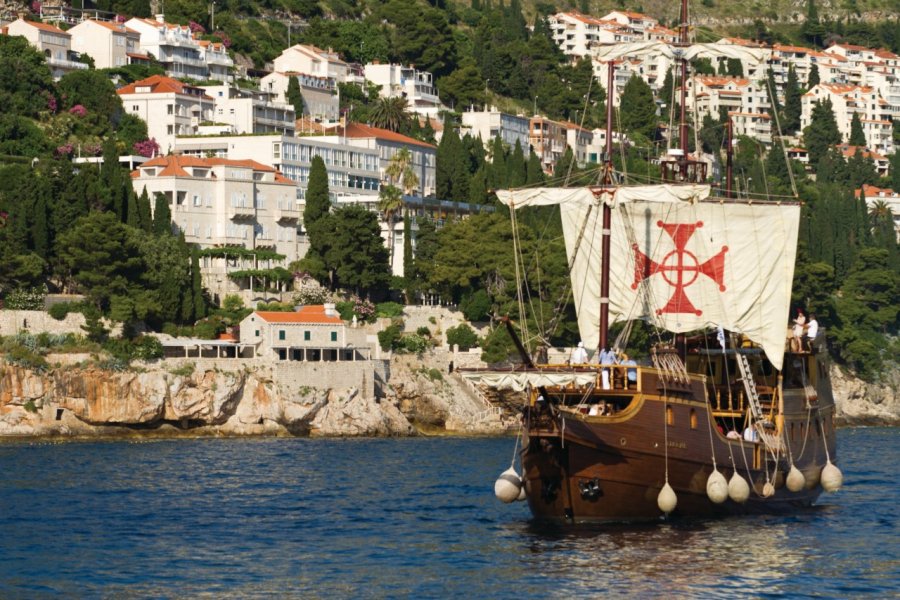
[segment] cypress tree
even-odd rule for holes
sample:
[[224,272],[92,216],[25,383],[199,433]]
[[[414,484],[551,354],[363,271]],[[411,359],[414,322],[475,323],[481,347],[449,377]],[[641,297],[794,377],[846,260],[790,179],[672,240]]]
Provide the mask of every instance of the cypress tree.
[[316,264],[314,276],[322,277],[324,273],[317,269],[326,265],[325,255],[328,232],[322,225],[326,222],[330,212],[331,204],[329,195],[328,178],[324,160],[318,155],[312,159],[309,181],[307,187],[306,202],[304,209],[303,220],[309,240],[309,247],[306,257]]
[[206,305],[202,285],[201,272],[199,260],[199,251],[196,245],[191,249],[191,292],[193,303],[193,313],[194,319],[203,319],[206,315]]
[[[170,207],[166,197],[160,193],[155,194],[155,204],[153,216],[153,231],[157,236],[168,235],[172,235],[172,224]],[[146,193],[146,189],[143,191]]]
[[804,140],[809,156],[810,165],[817,165],[829,147],[840,143],[841,136],[837,126],[830,99],[816,102],[812,110],[810,125],[804,131]]
[[541,160],[534,152],[530,152],[529,158],[527,164],[526,185],[542,184],[545,180],[545,175],[542,168]]
[[413,298],[415,279],[415,267],[412,246],[412,240],[411,219],[407,214],[404,216],[403,263],[403,274],[405,281],[405,287],[406,303],[409,304]]
[[289,79],[286,95],[287,102],[292,105],[295,111],[295,116],[298,118],[304,114],[304,102],[298,80],[296,76],[291,76]]
[[46,260],[49,253],[49,237],[46,200],[42,193],[35,201],[33,209],[31,234],[32,242],[35,254]]
[[527,166],[520,141],[517,139],[513,151],[509,158],[507,166],[508,179],[508,183],[511,188],[516,188],[525,185],[527,178]]
[[820,78],[817,65],[813,64],[810,69],[806,85],[807,91],[819,84]]
[[473,204],[480,205],[486,202],[488,192],[487,189],[487,183],[485,169],[481,168],[473,175],[470,184],[468,201]]
[[436,164],[435,181],[437,197],[443,199],[454,199],[454,192],[455,177],[459,169],[457,162],[460,157],[461,142],[449,116],[445,120],[442,138],[436,152]]
[[489,188],[494,189],[500,189],[508,187],[507,171],[506,166],[506,152],[502,140],[498,134],[491,143],[491,165],[487,175],[487,180]]
[[151,232],[153,229],[153,221],[151,215],[151,210],[149,198],[146,188],[145,187],[138,199],[138,211],[141,229],[147,232]]
[[785,133],[792,133],[798,130],[800,126],[800,119],[802,111],[801,92],[796,73],[792,65],[789,65],[788,75],[784,93],[785,97],[784,118],[782,125]]
[[621,129],[627,132],[639,134],[652,141],[658,124],[656,113],[657,108],[649,85],[636,75],[632,75],[623,90],[619,110]]
[[138,200],[136,194],[132,191],[126,194],[127,198],[126,205],[125,218],[124,222],[130,227],[137,229],[141,229],[140,216],[138,208]]
[[890,173],[892,184],[894,190],[900,192],[900,149],[895,149],[895,151],[890,158]]
[[866,146],[866,138],[863,130],[859,113],[854,112],[851,121],[851,125],[849,139],[849,144],[855,146]]
[[778,98],[777,87],[775,82],[773,69],[770,66],[767,71],[767,81],[768,93],[770,101],[770,114],[774,116],[776,114],[780,116],[783,114],[781,105]]

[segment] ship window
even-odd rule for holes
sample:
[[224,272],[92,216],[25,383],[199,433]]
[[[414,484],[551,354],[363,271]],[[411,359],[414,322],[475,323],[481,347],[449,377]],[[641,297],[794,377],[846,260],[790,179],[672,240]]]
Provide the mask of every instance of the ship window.
[[690,425],[691,429],[697,429],[698,423],[698,421],[695,409],[691,409],[690,414]]
[[666,419],[667,425],[672,426],[674,426],[674,412],[672,407],[667,405],[666,410]]

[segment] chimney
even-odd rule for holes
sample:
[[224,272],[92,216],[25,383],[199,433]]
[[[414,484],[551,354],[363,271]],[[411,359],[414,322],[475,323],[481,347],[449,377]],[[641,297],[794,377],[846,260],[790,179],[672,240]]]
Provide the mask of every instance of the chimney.
[[335,303],[324,303],[324,311],[326,316],[332,317],[339,316],[339,314],[336,310]]
[[155,15],[155,18],[158,23],[163,23],[165,22],[164,18],[164,14],[160,13]]

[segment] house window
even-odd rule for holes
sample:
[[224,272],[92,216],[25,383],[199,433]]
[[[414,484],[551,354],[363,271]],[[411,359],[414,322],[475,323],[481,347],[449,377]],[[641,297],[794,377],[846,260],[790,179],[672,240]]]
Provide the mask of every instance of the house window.
[[333,342],[337,342],[337,333],[336,331],[332,331],[331,334],[331,341]]
[[310,341],[311,339],[311,332],[309,331],[304,331],[304,341]]
[[260,336],[260,330],[255,330],[255,336],[258,337]]
[[285,340],[286,338],[286,333],[284,330],[280,330],[279,333],[279,340]]

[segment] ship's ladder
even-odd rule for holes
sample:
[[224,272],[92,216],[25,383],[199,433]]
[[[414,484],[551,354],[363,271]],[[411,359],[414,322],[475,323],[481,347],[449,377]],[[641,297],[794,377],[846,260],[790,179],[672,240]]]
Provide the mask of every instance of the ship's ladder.
[[740,377],[742,381],[753,421],[753,426],[759,437],[766,447],[774,451],[782,447],[780,438],[769,433],[764,427],[765,416],[760,400],[754,377],[746,354],[741,353],[739,341],[732,335],[732,345],[735,350],[736,360],[740,373]]

